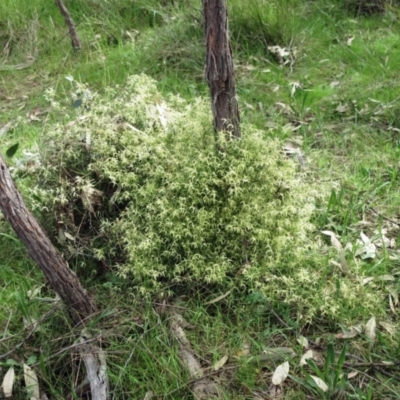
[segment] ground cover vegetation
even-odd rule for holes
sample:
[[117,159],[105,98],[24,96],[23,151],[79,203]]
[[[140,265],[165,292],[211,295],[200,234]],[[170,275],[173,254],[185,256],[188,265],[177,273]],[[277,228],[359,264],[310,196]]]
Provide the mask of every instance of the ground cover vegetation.
[[[301,399],[314,398],[397,399],[399,390],[398,282],[399,268],[399,79],[399,10],[397,2],[327,1],[229,1],[230,34],[234,57],[243,139],[229,142],[212,131],[208,88],[203,78],[205,53],[200,1],[66,1],[77,28],[83,48],[74,53],[62,18],[53,2],[4,0],[0,5],[1,84],[0,127],[2,153],[18,142],[18,151],[8,161],[14,177],[28,204],[87,289],[94,294],[101,312],[88,327],[100,336],[107,358],[112,399],[193,398],[193,380],[180,361],[178,343],[171,333],[172,309],[184,317],[186,336],[207,377],[224,389],[221,398],[244,399],[283,398]],[[74,354],[75,332],[59,302],[6,223],[0,220],[0,304],[0,344],[1,380],[11,367],[15,368],[14,399],[30,396],[22,378],[24,362],[37,373],[41,392],[52,399],[81,398],[78,384],[85,375]]]

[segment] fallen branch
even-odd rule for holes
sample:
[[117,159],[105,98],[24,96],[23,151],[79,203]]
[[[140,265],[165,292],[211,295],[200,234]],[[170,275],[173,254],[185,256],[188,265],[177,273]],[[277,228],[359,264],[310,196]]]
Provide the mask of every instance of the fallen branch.
[[183,317],[172,308],[171,314],[170,327],[172,333],[179,345],[179,356],[182,362],[186,367],[192,380],[191,388],[195,399],[200,400],[220,397],[221,389],[216,383],[207,378],[200,364],[195,356],[190,343],[186,336],[182,326],[187,324]]
[[0,128],[0,138],[6,135],[8,131],[12,129],[14,127],[15,121],[10,121],[4,125]]
[[17,70],[21,70],[30,67],[36,60],[37,59],[32,59],[32,60],[25,63],[23,63],[12,65],[0,65],[0,71],[6,71]]
[[32,214],[27,208],[21,195],[14,183],[10,173],[2,157],[0,155],[0,207],[6,220],[8,221],[16,233],[18,237],[26,247],[30,256],[38,265],[46,277],[52,287],[67,306],[71,317],[75,324],[79,325],[86,318],[94,314],[97,310],[92,297],[85,291],[76,275],[70,268],[59,252],[53,245],[42,228]]
[[74,23],[70,15],[68,10],[64,4],[62,0],[56,0],[56,3],[61,13],[64,18],[66,25],[67,25],[72,44],[74,50],[79,50],[81,47],[80,43]]
[[385,220],[390,222],[398,226],[400,226],[400,223],[393,220],[387,217],[378,211],[373,207],[370,207],[370,208],[375,214],[379,216]]
[[79,345],[78,348],[81,356],[85,364],[87,377],[83,383],[87,381],[90,385],[91,398],[97,400],[107,399],[108,388],[109,386],[106,368],[106,360],[105,355],[102,349],[90,342],[92,336],[85,331],[78,340]]
[[[36,262],[53,288],[67,306],[72,320],[78,326],[82,326],[84,322],[91,318],[97,310],[97,308],[91,295],[86,292],[75,273],[70,269],[67,263],[51,242],[40,225],[26,206],[20,193],[16,187],[9,171],[2,157],[0,155],[0,207],[5,217],[27,249],[29,254]],[[80,338],[80,353],[86,366],[87,376],[91,387],[92,399],[107,400],[108,384],[106,369],[105,356],[101,349],[94,345],[86,342],[90,335],[86,334]]]

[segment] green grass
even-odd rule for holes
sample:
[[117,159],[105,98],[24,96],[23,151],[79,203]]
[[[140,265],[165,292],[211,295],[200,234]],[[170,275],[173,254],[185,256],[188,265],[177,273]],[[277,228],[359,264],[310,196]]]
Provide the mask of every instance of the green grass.
[[[330,199],[320,205],[314,217],[318,230],[334,230],[343,245],[356,243],[362,230],[369,238],[386,228],[388,237],[399,241],[400,176],[398,166],[400,148],[399,95],[399,11],[394,4],[386,14],[358,18],[346,13],[335,2],[288,0],[280,2],[230,0],[229,4],[231,35],[242,120],[251,122],[268,131],[271,136],[294,142],[300,138],[310,174],[316,185],[328,182],[333,187]],[[67,1],[83,45],[81,52],[73,53],[64,23],[54,3],[41,0],[3,0],[0,4],[0,126],[13,119],[17,126],[0,139],[2,154],[15,142],[21,143],[16,158],[34,147],[43,130],[53,122],[70,118],[54,110],[41,114],[35,122],[30,116],[50,108],[43,96],[46,89],[55,87],[57,100],[68,104],[71,87],[65,76],[70,75],[100,93],[108,86],[123,84],[128,75],[144,72],[155,78],[162,94],[179,93],[187,99],[209,94],[203,75],[204,47],[200,2],[164,2],[153,0],[97,2]],[[296,357],[290,360],[290,374],[304,380],[311,371],[297,366],[303,351],[296,340],[298,333],[323,344],[321,354],[326,355],[329,342],[339,354],[344,344],[332,335],[341,331],[342,321],[327,321],[322,314],[312,325],[302,325],[285,305],[274,310],[255,297],[236,299],[232,293],[220,302],[207,306],[202,293],[193,293],[193,297],[181,299],[182,314],[193,327],[185,331],[206,373],[211,373],[213,363],[228,355],[230,360],[220,373],[211,374],[226,390],[227,399],[255,398],[256,391],[267,391],[273,371],[283,360],[254,365],[239,357],[245,346],[250,343],[250,355],[257,356],[266,348],[287,346],[294,349]],[[69,348],[77,337],[61,307],[49,314],[54,304],[27,298],[28,291],[42,286],[39,298],[55,297],[39,270],[30,260],[4,221],[0,221],[0,361],[5,373],[8,358],[20,363],[34,356],[33,365],[40,378],[41,389],[54,399],[62,399],[85,374]],[[113,399],[142,398],[151,389],[158,398],[191,399],[190,380],[178,357],[178,348],[169,331],[169,317],[162,314],[158,305],[150,305],[124,295],[124,284],[111,273],[100,281],[90,273],[84,283],[95,295],[103,310],[116,313],[100,320],[92,329],[102,332],[102,345],[106,351]],[[347,351],[368,362],[394,361],[400,356],[396,296],[399,291],[400,257],[396,248],[381,249],[375,258],[363,260],[355,256],[355,250],[345,252],[352,274],[349,279],[375,278],[369,284],[386,294],[382,299],[382,320],[397,327],[393,336],[380,326],[375,344],[372,348],[363,334],[348,341]],[[344,371],[358,370],[359,374],[346,387],[347,398],[368,399],[367,383],[371,385],[375,399],[399,399],[398,366],[377,369],[345,366]],[[297,48],[297,56],[291,68],[281,66],[267,50],[268,45]],[[282,385],[286,399],[306,399],[313,392],[307,385],[289,379]],[[368,310],[348,308],[349,320],[364,325],[372,315]],[[39,331],[31,333],[22,318],[41,319]],[[27,394],[19,379],[13,392],[21,399]],[[30,182],[21,175],[16,179],[20,189],[25,193]],[[321,265],[330,280],[333,265]],[[296,81],[302,86],[292,95],[290,85]],[[34,61],[21,70],[14,66]],[[395,280],[378,280],[385,275],[391,275]],[[208,292],[210,300],[221,294]],[[334,372],[338,365],[335,360],[330,367]],[[390,308],[389,295],[395,311]]]

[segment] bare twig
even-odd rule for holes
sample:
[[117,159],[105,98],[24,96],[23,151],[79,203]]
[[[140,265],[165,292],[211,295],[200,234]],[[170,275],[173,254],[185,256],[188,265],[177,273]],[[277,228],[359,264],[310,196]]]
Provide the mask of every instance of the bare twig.
[[396,366],[400,365],[399,364],[398,362],[379,362],[375,363],[371,362],[363,362],[355,363],[345,362],[343,365],[347,367],[355,367],[353,368],[362,367],[374,368],[378,367],[389,368]]
[[374,207],[370,207],[370,208],[375,214],[388,221],[398,226],[400,226],[400,223],[393,220],[385,216],[381,213],[377,211]]
[[[25,338],[11,349],[5,353],[0,355],[0,360],[5,358],[14,352],[22,346],[33,334],[36,330],[35,327],[43,321],[53,313],[56,312],[54,311],[58,308],[58,304],[42,316],[39,320],[32,323],[27,326],[26,329],[30,329],[29,333],[25,336]],[[3,338],[0,342],[2,342],[11,338],[19,335],[17,334],[10,337],[3,337]]]
[[10,310],[9,318],[8,318],[3,334],[3,339],[7,338],[6,337],[7,332],[10,321],[13,313],[12,314],[12,310]]

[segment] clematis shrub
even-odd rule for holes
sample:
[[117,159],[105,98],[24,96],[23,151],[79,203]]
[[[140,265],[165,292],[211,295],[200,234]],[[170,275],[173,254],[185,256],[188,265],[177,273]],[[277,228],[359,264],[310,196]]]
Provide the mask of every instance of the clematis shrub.
[[218,289],[218,293],[236,288],[242,293],[257,293],[273,305],[285,304],[304,321],[310,321],[317,315],[326,315],[330,318],[344,318],[347,312],[362,303],[373,310],[380,300],[376,293],[369,292],[354,280],[345,279],[339,288],[337,282],[341,271],[327,273],[327,257],[311,219],[317,203],[323,201],[326,189],[314,185],[295,161],[286,157],[281,150],[282,143],[250,125],[242,124],[242,139],[230,141],[225,134],[214,134],[212,127],[209,99],[196,99],[190,103],[177,96],[163,97],[156,88],[156,82],[144,75],[131,76],[124,87],[111,88],[103,95],[88,94],[87,88],[75,82],[77,96],[82,99],[75,110],[69,108],[68,122],[49,125],[42,137],[42,164],[36,175],[38,184],[32,189],[32,197],[40,209],[55,217],[54,224],[63,253],[76,258],[94,257],[110,266],[119,276],[128,280],[133,293],[148,296],[173,295],[178,290],[187,294],[206,286]]

